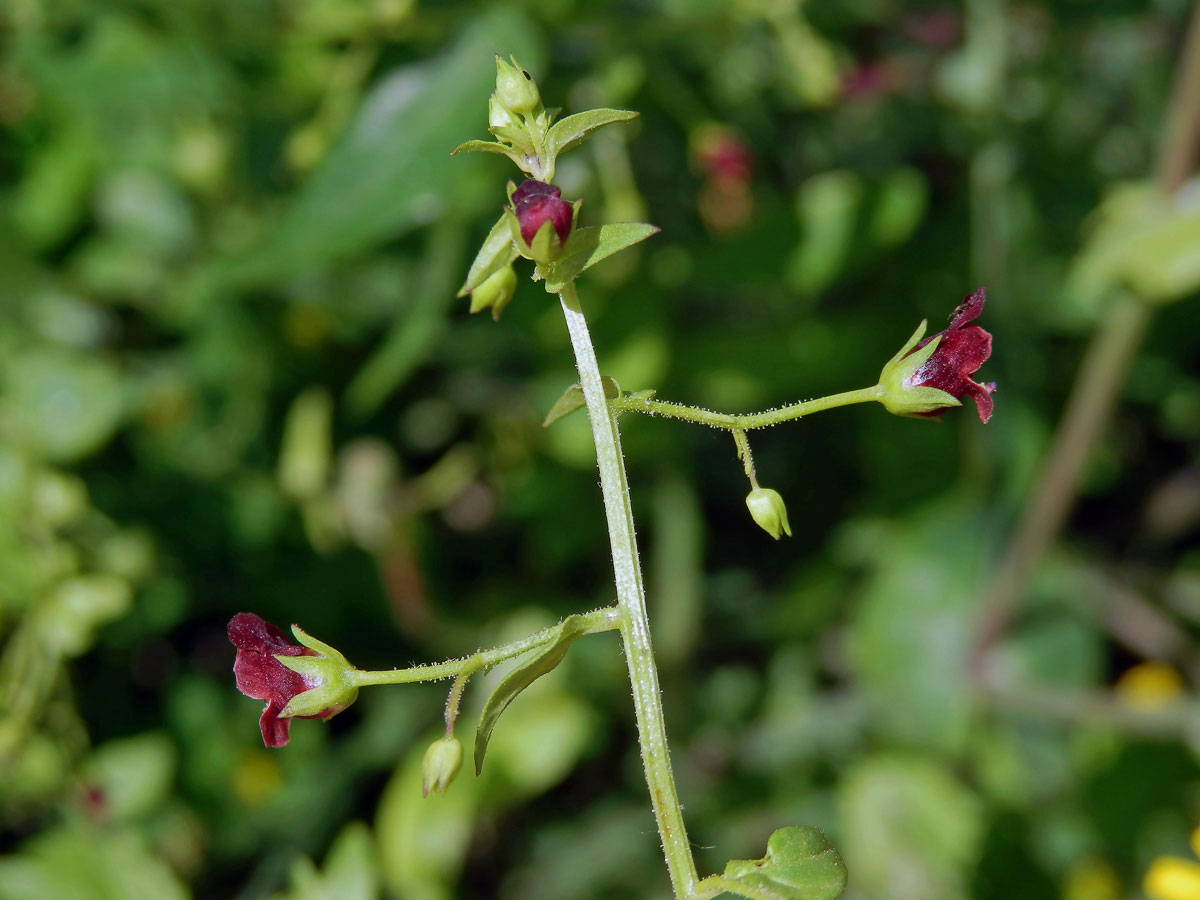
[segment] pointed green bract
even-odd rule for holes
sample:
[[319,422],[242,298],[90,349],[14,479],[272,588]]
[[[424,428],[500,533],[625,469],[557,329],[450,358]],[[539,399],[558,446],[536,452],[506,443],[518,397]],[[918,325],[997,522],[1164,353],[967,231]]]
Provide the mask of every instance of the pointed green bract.
[[520,154],[513,148],[500,143],[480,140],[469,140],[455,147],[449,154],[453,156],[461,152],[481,152],[504,155],[519,165]]
[[582,272],[606,258],[659,232],[659,227],[643,223],[621,223],[575,229],[568,240],[561,256],[551,267],[546,282],[546,290],[550,293],[559,293],[564,284],[572,280]]
[[518,254],[514,246],[507,218],[503,213],[488,234],[470,267],[467,278],[457,296],[464,297],[480,285],[492,275],[515,260]]
[[480,773],[492,732],[499,717],[513,700],[537,679],[551,671],[560,664],[570,646],[594,627],[585,616],[573,615],[565,619],[557,626],[554,638],[531,658],[519,665],[506,676],[488,699],[477,727],[474,752],[476,774]]
[[819,829],[805,826],[788,826],[774,832],[769,839],[766,855],[759,860],[732,860],[727,863],[724,874],[726,878],[761,892],[775,900],[833,900],[844,891],[847,881],[847,871],[841,856]]
[[564,118],[551,127],[547,136],[548,149],[552,157],[563,151],[577,146],[592,135],[597,130],[606,125],[629,121],[640,115],[634,111],[602,108],[584,111]]
[[[581,386],[577,383],[567,388],[551,408],[542,422],[542,427],[547,427],[567,415],[582,407],[585,402]],[[602,381],[605,397],[609,399],[615,399],[621,396],[621,390],[617,382],[610,377],[602,376]]]

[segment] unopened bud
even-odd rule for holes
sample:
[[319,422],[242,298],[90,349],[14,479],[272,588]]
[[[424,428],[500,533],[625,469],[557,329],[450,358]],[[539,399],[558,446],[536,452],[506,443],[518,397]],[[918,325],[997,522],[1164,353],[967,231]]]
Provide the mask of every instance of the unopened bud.
[[432,743],[424,754],[422,776],[422,788],[423,796],[428,797],[431,792],[444,793],[460,770],[463,756],[463,749],[460,741],[452,736],[445,736]]
[[782,533],[791,536],[791,531],[787,516],[786,508],[782,498],[776,490],[758,487],[752,490],[746,498],[746,504],[755,522],[777,541]]
[[541,105],[540,93],[536,84],[531,75],[518,64],[514,57],[510,57],[512,64],[507,63],[497,55],[496,60],[497,72],[495,98],[507,109],[520,114],[534,113]]
[[502,267],[486,279],[471,292],[470,312],[474,314],[490,307],[494,321],[498,320],[502,311],[514,295],[517,285],[517,276],[512,264]]

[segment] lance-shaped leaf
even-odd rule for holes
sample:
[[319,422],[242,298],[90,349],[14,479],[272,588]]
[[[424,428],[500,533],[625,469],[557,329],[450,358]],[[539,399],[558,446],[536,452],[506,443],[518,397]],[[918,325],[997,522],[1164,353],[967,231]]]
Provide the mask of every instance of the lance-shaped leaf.
[[551,293],[558,293],[566,283],[577,277],[580,273],[606,258],[659,232],[659,227],[642,223],[620,223],[594,227],[579,228],[572,232],[563,250],[562,256],[551,266],[546,282],[546,290]]
[[514,261],[518,255],[512,239],[512,235],[505,215],[503,213],[485,239],[470,267],[467,278],[457,296],[462,297],[467,295],[493,274]]
[[563,151],[574,147],[581,143],[597,130],[605,125],[628,121],[639,116],[635,111],[602,108],[589,110],[568,116],[552,126],[547,135],[547,142],[550,154],[554,156]]
[[847,881],[847,871],[841,856],[819,829],[805,826],[788,826],[774,832],[769,839],[766,855],[760,860],[732,860],[727,863],[724,874],[726,880],[751,888],[774,900],[833,900],[844,891]]
[[[584,406],[585,402],[581,386],[577,383],[567,388],[551,408],[542,422],[542,427],[547,427],[567,415]],[[602,376],[602,383],[605,397],[611,400],[621,396],[621,390],[614,378]]]
[[450,157],[462,152],[481,152],[504,155],[519,166],[521,165],[522,155],[518,150],[500,143],[477,140],[469,140],[457,146],[450,153]]
[[563,620],[555,629],[555,636],[533,656],[509,672],[487,700],[476,731],[474,758],[477,776],[481,771],[484,758],[492,732],[499,717],[513,700],[537,679],[556,668],[565,656],[572,643],[595,627],[585,616],[572,615]]

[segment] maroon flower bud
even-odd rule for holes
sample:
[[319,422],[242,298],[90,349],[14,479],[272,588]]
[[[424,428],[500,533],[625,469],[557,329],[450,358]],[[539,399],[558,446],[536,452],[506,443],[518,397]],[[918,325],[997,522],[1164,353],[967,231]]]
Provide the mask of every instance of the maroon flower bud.
[[[301,675],[280,663],[275,656],[317,656],[313,650],[289,643],[282,631],[251,613],[239,613],[228,623],[228,636],[237,649],[234,670],[238,690],[249,697],[268,701],[260,719],[260,729],[266,747],[282,747],[289,742],[290,718],[281,718],[280,714],[293,697],[318,686],[310,683]],[[339,710],[331,708],[314,715],[301,716],[305,718],[326,718]]]
[[535,180],[525,180],[513,193],[511,198],[522,236],[527,245],[531,245],[538,231],[547,220],[551,222],[561,244],[565,244],[571,230],[573,214],[572,205],[561,199],[561,191],[558,187]]
[[[966,298],[953,314],[948,328],[919,342],[908,355],[916,352],[937,338],[941,339],[932,354],[907,380],[908,385],[915,387],[933,387],[960,399],[969,394],[975,402],[981,421],[986,423],[993,412],[992,392],[997,388],[994,382],[980,384],[970,378],[990,356],[992,336],[979,326],[966,324],[980,316],[985,303],[985,288],[981,287]],[[914,414],[928,417],[937,417],[952,406]]]

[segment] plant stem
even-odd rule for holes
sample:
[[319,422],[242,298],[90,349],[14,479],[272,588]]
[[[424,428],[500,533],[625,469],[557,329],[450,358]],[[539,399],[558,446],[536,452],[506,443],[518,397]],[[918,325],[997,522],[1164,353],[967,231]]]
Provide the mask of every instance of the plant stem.
[[650,636],[628,487],[615,413],[606,399],[592,342],[573,281],[565,285],[559,296],[570,335],[595,444],[614,567],[621,631],[632,689],[641,753],[645,775],[674,893],[679,900],[692,897],[698,877],[685,828],[670,761],[657,671]]
[[743,463],[745,473],[754,489],[759,489],[751,448],[743,430],[736,429],[731,432],[737,448],[738,455]]
[[[559,629],[557,624],[538,631],[524,637],[469,656],[440,663],[416,666],[404,669],[373,671],[355,670],[352,677],[358,686],[411,683],[433,681],[487,670],[507,660],[548,643],[557,636]],[[588,621],[585,633],[597,633],[621,628],[621,612],[618,607],[603,607],[578,616]]]
[[779,408],[751,414],[723,414],[697,407],[630,395],[615,399],[610,403],[615,413],[631,411],[672,418],[732,431],[745,431],[763,428],[829,409],[860,403],[880,400],[884,389],[876,385],[869,388],[850,391],[788,405]]

